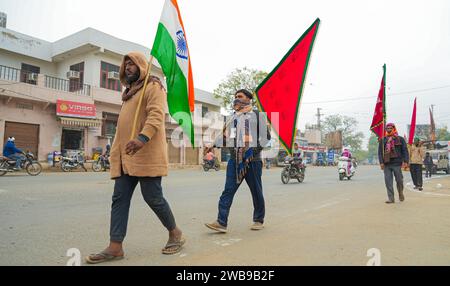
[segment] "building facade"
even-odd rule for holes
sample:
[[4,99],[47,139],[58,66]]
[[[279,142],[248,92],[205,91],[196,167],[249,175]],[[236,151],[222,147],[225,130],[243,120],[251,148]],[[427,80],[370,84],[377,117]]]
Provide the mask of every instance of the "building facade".
[[[0,149],[9,136],[14,136],[18,147],[33,152],[42,161],[47,159],[48,154],[55,152],[70,152],[83,151],[86,157],[91,158],[95,152],[104,151],[107,144],[111,144],[114,138],[118,117],[121,107],[121,94],[123,90],[119,80],[119,69],[123,56],[131,51],[139,51],[150,57],[150,50],[140,45],[120,39],[91,28],[86,29],[52,43],[0,27]],[[169,163],[198,165],[202,159],[201,147],[193,148],[187,146],[188,140],[182,136],[174,137],[172,133],[178,127],[169,115],[166,106],[166,127]],[[208,130],[210,137],[216,136],[216,130],[211,127],[210,119],[205,117],[206,113],[221,111],[219,103],[210,92],[196,89],[194,120],[196,136],[196,146],[202,146],[203,131]],[[161,68],[154,61],[151,73],[163,79]]]

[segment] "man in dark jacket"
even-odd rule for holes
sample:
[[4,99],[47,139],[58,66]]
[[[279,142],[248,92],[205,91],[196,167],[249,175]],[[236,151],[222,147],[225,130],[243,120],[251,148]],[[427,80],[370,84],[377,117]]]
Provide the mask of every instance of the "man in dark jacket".
[[427,177],[431,178],[433,165],[433,160],[429,152],[426,152],[425,157],[423,162],[425,166],[426,172],[426,176],[424,177],[429,178]]
[[20,170],[21,168],[21,163],[23,158],[22,153],[23,155],[23,151],[19,149],[15,146],[15,138],[13,137],[9,137],[7,142],[4,147],[3,152],[3,156],[13,160],[16,160],[16,164],[14,168],[14,170]]
[[218,209],[218,216],[216,221],[204,224],[211,229],[220,232],[227,232],[227,226],[229,213],[235,193],[244,179],[249,187],[252,196],[254,209],[252,230],[259,230],[263,228],[265,213],[265,204],[261,179],[262,173],[262,167],[261,150],[269,143],[270,137],[270,131],[263,115],[253,109],[252,104],[253,94],[246,90],[240,90],[235,93],[235,99],[233,103],[233,107],[235,112],[224,128],[224,138],[220,138],[216,143],[216,147],[225,147],[230,149],[231,156],[227,166],[225,187],[219,200]]
[[403,191],[404,187],[403,181],[402,168],[405,168],[409,162],[409,156],[405,139],[399,136],[395,126],[393,123],[388,123],[386,127],[385,137],[379,143],[378,155],[381,169],[384,170],[385,184],[387,189],[388,199],[386,203],[390,204],[395,203],[393,183],[393,176],[395,178],[400,201],[404,201],[404,195]]

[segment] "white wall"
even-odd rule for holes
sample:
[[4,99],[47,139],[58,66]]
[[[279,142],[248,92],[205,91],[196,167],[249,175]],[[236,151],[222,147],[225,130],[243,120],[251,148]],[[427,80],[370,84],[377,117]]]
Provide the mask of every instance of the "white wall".
[[45,61],[30,57],[14,53],[4,50],[0,49],[0,65],[11,67],[18,69],[21,69],[21,64],[23,63],[32,65],[40,67],[40,73],[49,75],[56,76],[57,72],[56,71],[56,66],[54,63]]
[[47,61],[51,60],[52,47],[51,43],[43,40],[19,33],[15,31],[0,27],[0,46],[2,49],[15,52],[19,54],[28,55],[32,56],[32,57]]
[[[57,78],[67,79],[66,74],[70,69],[70,66],[79,63],[84,62],[84,84],[92,85],[95,75],[97,74],[94,68],[94,63],[95,59],[92,53],[87,53],[73,56],[56,64],[57,68]],[[98,70],[98,77],[100,72]]]
[[57,118],[54,105],[49,106],[46,110],[42,109],[45,105],[42,103],[33,102],[33,110],[20,109],[16,107],[17,102],[25,102],[32,103],[29,101],[13,99],[7,105],[0,101],[0,148],[3,148],[5,127],[5,121],[34,124],[39,124],[39,148],[38,150],[39,160],[45,160],[48,153],[60,150],[61,142],[61,126],[56,118]]

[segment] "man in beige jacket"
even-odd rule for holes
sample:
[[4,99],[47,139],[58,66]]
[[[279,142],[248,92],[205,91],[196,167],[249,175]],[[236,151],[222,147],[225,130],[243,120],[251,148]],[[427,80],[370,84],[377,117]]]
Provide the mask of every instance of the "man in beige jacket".
[[408,149],[410,156],[410,171],[411,175],[414,185],[414,189],[418,189],[420,191],[424,190],[423,189],[422,166],[425,155],[425,150],[421,143],[420,144],[419,138],[415,137],[413,145],[408,145]]
[[[89,263],[96,263],[123,258],[124,254],[122,244],[126,234],[130,202],[134,191],[138,183],[140,183],[141,191],[145,201],[156,214],[169,233],[169,240],[161,252],[165,254],[173,254],[180,251],[184,243],[181,230],[176,226],[175,220],[169,205],[163,196],[161,184],[161,177],[167,175],[168,171],[167,145],[164,121],[165,117],[165,111],[166,93],[158,78],[150,76],[147,87],[139,111],[138,104],[146,76],[148,64],[144,55],[137,52],[132,52],[125,56],[120,68],[120,81],[126,88],[122,96],[123,103],[119,116],[115,139],[112,146],[110,159],[111,171],[111,178],[115,180],[114,192],[112,198],[110,233],[110,245],[100,253],[90,255],[85,259]],[[136,128],[136,132],[131,140],[135,113],[138,113]]]

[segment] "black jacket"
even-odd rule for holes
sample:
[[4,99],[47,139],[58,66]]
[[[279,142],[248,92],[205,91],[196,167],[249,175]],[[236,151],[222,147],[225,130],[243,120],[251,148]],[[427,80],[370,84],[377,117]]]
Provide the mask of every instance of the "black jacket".
[[431,156],[426,156],[424,159],[423,164],[424,162],[424,165],[428,166],[432,166],[434,164]]
[[380,164],[391,165],[402,165],[402,163],[409,163],[409,154],[407,149],[407,145],[403,137],[399,136],[398,137],[398,141],[396,145],[395,143],[395,151],[394,155],[389,157],[389,156],[382,151],[384,151],[386,146],[387,138],[383,138],[383,139],[379,144],[378,152],[378,156]]
[[[256,146],[253,147],[253,161],[261,161],[261,152],[268,144],[271,139],[270,128],[263,114],[260,114],[258,110],[253,110],[255,116],[251,117],[250,123],[250,129],[256,133],[257,140],[256,141]],[[236,141],[232,139],[225,139],[224,137],[220,147],[219,144],[215,144],[215,148],[216,147],[228,148],[230,152],[231,158],[235,158],[236,153]],[[259,132],[263,130],[266,130],[266,132]]]

